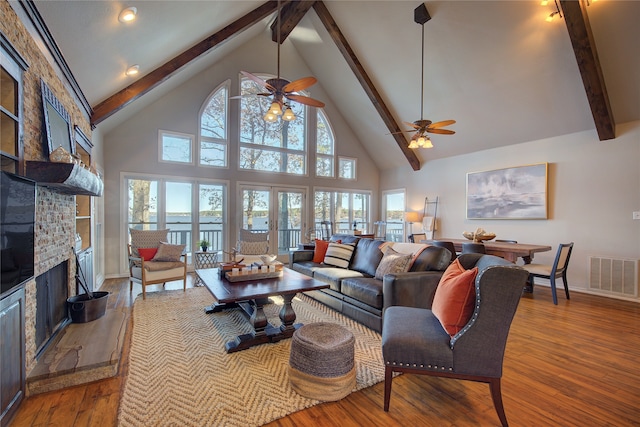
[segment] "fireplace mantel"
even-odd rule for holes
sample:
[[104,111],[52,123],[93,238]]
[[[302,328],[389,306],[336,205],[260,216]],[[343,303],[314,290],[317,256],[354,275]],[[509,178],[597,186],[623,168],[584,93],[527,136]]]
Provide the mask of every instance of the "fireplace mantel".
[[76,164],[51,162],[27,161],[26,176],[34,180],[40,185],[54,188],[58,191],[64,194],[77,195],[102,196],[103,190],[103,182],[99,177],[85,168]]

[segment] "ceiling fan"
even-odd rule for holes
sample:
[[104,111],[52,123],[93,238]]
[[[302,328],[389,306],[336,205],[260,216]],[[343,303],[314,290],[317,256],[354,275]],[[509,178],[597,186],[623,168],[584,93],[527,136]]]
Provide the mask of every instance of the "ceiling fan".
[[266,81],[255,75],[245,71],[240,71],[244,76],[252,80],[269,92],[265,93],[258,93],[259,96],[273,96],[270,108],[264,116],[264,120],[268,122],[275,122],[278,116],[282,115],[283,120],[289,121],[295,120],[295,116],[286,100],[321,108],[325,106],[324,102],[295,93],[311,86],[317,82],[316,77],[305,77],[291,82],[285,79],[280,78],[280,21],[281,13],[280,0],[278,0],[277,31],[277,78],[268,79]]
[[413,149],[422,147],[427,148],[434,147],[427,133],[450,135],[455,134],[455,131],[441,128],[457,123],[455,120],[448,120],[436,122],[435,123],[430,120],[425,120],[423,115],[424,97],[424,24],[431,19],[424,2],[414,10],[414,21],[422,26],[422,52],[421,97],[421,111],[420,115],[421,119],[413,122],[402,122],[413,129],[402,132],[414,132],[408,147]]

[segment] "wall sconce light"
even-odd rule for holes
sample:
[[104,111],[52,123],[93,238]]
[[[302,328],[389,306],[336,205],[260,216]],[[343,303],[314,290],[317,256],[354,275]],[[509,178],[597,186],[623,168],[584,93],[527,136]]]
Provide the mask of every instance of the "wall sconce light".
[[557,14],[561,19],[562,17],[562,16],[559,5],[558,6],[557,0],[553,0],[555,1],[556,9],[556,11],[549,14],[545,20],[548,22],[552,22]]
[[137,8],[135,7],[128,7],[120,12],[119,17],[118,15],[118,20],[123,23],[133,22],[136,18],[137,12]]

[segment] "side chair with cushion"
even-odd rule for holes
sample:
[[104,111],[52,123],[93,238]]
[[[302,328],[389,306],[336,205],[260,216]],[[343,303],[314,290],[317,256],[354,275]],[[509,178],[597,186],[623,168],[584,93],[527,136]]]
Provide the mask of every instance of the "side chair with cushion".
[[570,298],[566,273],[574,242],[564,244],[560,244],[553,264],[552,265],[536,264],[534,263],[522,265],[529,273],[529,277],[528,282],[532,291],[535,277],[549,279],[550,283],[553,301],[554,304],[557,305],[557,296],[555,279],[561,277],[563,281],[566,298],[569,300]]
[[409,237],[409,241],[412,243],[424,243],[422,242],[426,240],[426,233],[417,233],[413,234],[410,234]]
[[128,252],[130,279],[130,293],[133,288],[133,283],[139,283],[142,287],[143,299],[146,299],[146,286],[159,284],[163,285],[167,282],[183,280],[183,290],[186,290],[187,255],[184,251],[185,245],[174,245],[167,243],[169,229],[159,230],[144,230],[130,229],[131,242],[128,246]]
[[474,381],[489,384],[494,407],[503,426],[508,425],[502,401],[501,386],[503,360],[509,330],[528,276],[527,271],[501,258],[490,255],[474,254],[464,254],[451,264],[438,283],[428,285],[436,288],[426,293],[432,295],[428,308],[390,306],[384,311],[382,336],[382,349],[385,367],[384,411],[389,409],[393,372],[400,372]]
[[484,244],[483,243],[471,242],[466,242],[462,243],[462,254],[473,253],[485,254],[486,253],[486,249]]
[[243,260],[242,262],[247,265],[261,261],[261,256],[269,254],[269,232],[256,232],[246,229],[241,229],[238,236],[238,241],[235,250],[235,260],[238,261]]
[[386,221],[378,221],[374,222],[374,239],[379,240],[386,240]]
[[446,248],[451,254],[451,260],[454,261],[457,257],[458,256],[454,246],[453,242],[449,241],[431,240],[426,243],[435,246]]

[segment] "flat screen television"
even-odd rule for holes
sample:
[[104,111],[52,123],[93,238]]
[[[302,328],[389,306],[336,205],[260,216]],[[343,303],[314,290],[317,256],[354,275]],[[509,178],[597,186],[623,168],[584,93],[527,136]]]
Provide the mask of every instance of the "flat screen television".
[[7,294],[20,285],[34,277],[34,235],[36,200],[36,182],[8,172],[0,172],[0,259],[1,281],[0,295]]

